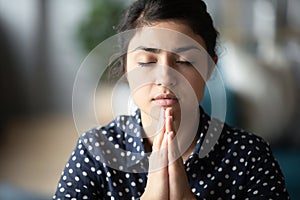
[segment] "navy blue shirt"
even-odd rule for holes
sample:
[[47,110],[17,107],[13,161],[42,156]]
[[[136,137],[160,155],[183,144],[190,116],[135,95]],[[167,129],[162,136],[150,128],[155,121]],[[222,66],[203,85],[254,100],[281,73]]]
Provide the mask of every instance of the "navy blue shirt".
[[[201,110],[198,139],[196,146],[193,152],[184,163],[186,174],[192,191],[198,199],[269,199],[278,199],[282,200],[290,199],[286,189],[283,175],[277,162],[274,158],[268,144],[261,138],[251,133],[227,125],[215,119],[212,119]],[[143,141],[144,135],[139,110],[132,116],[119,116],[107,125],[93,129],[83,134],[79,139],[77,145],[64,169],[53,199],[127,199],[138,199],[143,193],[146,186],[149,155],[145,152]]]

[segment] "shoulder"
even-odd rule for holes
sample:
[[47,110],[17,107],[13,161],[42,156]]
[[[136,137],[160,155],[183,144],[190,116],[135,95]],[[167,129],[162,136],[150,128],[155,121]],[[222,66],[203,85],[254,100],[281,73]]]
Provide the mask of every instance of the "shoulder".
[[84,146],[87,151],[96,161],[100,161],[117,169],[121,166],[134,165],[131,163],[128,164],[128,159],[132,159],[135,163],[139,157],[141,160],[144,155],[144,150],[142,146],[142,137],[140,137],[142,134],[142,128],[140,122],[137,117],[133,116],[122,115],[117,117],[106,125],[97,127],[90,130],[82,134],[79,139],[80,143]]
[[121,144],[125,137],[126,138],[127,138],[129,132],[129,135],[138,136],[140,133],[139,127],[140,127],[139,123],[140,123],[136,118],[134,114],[133,116],[127,115],[122,115],[118,116],[113,120],[105,125],[95,127],[82,134],[79,139],[84,143],[87,144],[95,142],[94,145],[98,146],[102,144],[100,144],[96,143],[100,141],[103,143],[106,141],[111,143],[115,143],[116,144],[121,142]]
[[247,131],[243,129],[231,126],[224,124],[224,127],[221,135],[218,141],[219,142],[219,146],[220,148],[225,150],[227,152],[226,153],[230,154],[234,157],[242,157],[247,158],[254,161],[258,159],[258,161],[263,157],[272,157],[272,154],[270,146],[268,142],[266,141],[260,136],[254,133]]
[[243,156],[244,157],[249,157],[249,155],[258,154],[269,154],[270,150],[270,145],[260,136],[254,133],[238,127],[236,126],[232,126],[222,121],[215,118],[211,118],[207,115],[203,117],[204,121],[202,131],[206,133],[201,147],[200,154],[202,158],[209,153],[207,152],[217,153],[224,156],[227,155],[227,156],[233,153],[233,157]]
[[255,148],[255,147],[259,148],[256,146],[262,146],[269,147],[269,143],[265,141],[262,137],[252,132],[247,131],[243,129],[232,126],[230,126],[227,124],[225,124],[224,127],[220,140],[225,143],[241,146],[239,147],[244,148],[243,144],[244,145],[251,146]]
[[225,164],[232,163],[232,171],[237,170],[245,169],[247,184],[246,183],[247,191],[249,198],[258,194],[265,197],[265,198],[270,197],[275,197],[279,199],[288,199],[288,195],[286,190],[285,185],[284,177],[282,173],[279,165],[277,161],[273,155],[270,145],[261,137],[255,134],[236,127],[231,127],[225,124],[223,133],[220,138],[220,148],[225,149],[224,154],[226,158],[224,160]]

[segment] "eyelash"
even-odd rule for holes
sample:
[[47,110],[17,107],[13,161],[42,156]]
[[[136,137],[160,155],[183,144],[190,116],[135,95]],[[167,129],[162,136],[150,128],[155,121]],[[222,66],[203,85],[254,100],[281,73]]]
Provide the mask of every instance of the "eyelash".
[[[157,63],[155,62],[138,62],[138,65],[142,67],[150,66],[151,65]],[[192,66],[193,64],[193,62],[185,61],[176,61],[177,64],[187,65],[188,66]]]
[[193,62],[185,61],[176,61],[176,63],[185,65],[190,66],[194,65],[193,64]]
[[155,62],[138,62],[138,65],[142,67],[144,67],[157,63]]

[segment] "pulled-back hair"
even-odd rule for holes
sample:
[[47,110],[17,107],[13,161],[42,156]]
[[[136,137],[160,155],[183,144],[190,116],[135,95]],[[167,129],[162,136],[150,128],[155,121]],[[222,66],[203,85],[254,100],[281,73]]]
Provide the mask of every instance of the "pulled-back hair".
[[[201,0],[137,0],[128,8],[126,14],[122,18],[118,28],[119,33],[130,30],[143,27],[144,26],[152,26],[150,25],[157,22],[166,21],[177,20],[181,21],[190,27],[193,31],[195,33],[202,37],[206,45],[207,50],[208,54],[212,57],[216,57],[216,42],[218,35],[218,33],[214,27],[212,19],[210,15],[207,11],[207,7],[205,3]],[[126,55],[122,55],[121,60],[121,69],[114,70],[113,74],[118,75],[123,74],[125,71]],[[120,41],[121,49],[127,49],[128,45],[128,41],[124,42]]]

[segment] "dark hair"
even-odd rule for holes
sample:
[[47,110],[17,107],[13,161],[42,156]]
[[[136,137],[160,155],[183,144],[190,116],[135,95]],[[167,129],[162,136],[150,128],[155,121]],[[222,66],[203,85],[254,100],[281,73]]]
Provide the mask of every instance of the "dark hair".
[[[205,42],[208,54],[212,57],[216,57],[216,42],[218,35],[218,33],[214,27],[212,19],[210,15],[207,11],[207,7],[205,3],[201,0],[137,0],[129,7],[127,11],[123,17],[118,27],[118,33],[149,25],[156,22],[171,20],[179,20],[187,24],[194,32],[202,37]],[[122,75],[125,71],[126,55],[121,55],[121,66],[117,69],[112,70],[112,75]],[[128,42],[120,41],[121,49],[127,49],[128,45]]]

